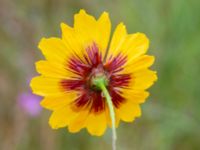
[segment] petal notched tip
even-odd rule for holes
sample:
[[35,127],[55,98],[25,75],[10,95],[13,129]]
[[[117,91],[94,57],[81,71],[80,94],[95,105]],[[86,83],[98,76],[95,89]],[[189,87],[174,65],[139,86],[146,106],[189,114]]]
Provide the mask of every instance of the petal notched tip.
[[150,42],[150,41],[146,34],[139,32],[136,33],[139,39],[140,38],[143,42],[143,44],[146,48],[147,50],[149,48]]
[[106,127],[103,131],[97,130],[99,129],[95,130],[91,130],[90,128],[87,128],[87,131],[93,136],[100,136],[104,135],[104,134],[106,130]]
[[62,31],[65,29],[69,29],[67,30],[71,29],[72,31],[73,28],[66,24],[67,23],[61,22],[60,25]]
[[39,77],[36,77],[32,78],[29,84],[33,91],[34,94],[34,92],[35,80],[39,79],[37,78]]
[[37,76],[33,78],[32,79],[30,82],[30,86],[32,90],[32,94],[33,93],[37,95],[43,96],[43,92],[40,90],[38,90],[39,82],[38,84],[38,79],[40,79],[40,76]]
[[85,10],[84,9],[80,9],[79,14],[87,14]]
[[41,39],[38,44],[38,48],[41,50],[43,46],[44,43],[46,42],[47,38],[43,38],[45,37],[41,38]]
[[55,124],[52,120],[50,116],[49,122],[48,122],[51,128],[54,129],[58,129],[59,127],[59,125]]
[[122,22],[121,22],[117,25],[116,30],[117,32],[118,30],[122,32],[126,35],[127,34],[127,30],[125,24]]
[[[103,12],[100,17],[99,17],[97,21],[98,21],[99,25],[103,27],[105,25],[106,25],[110,28],[111,28],[111,23],[109,15],[109,13],[105,12]],[[109,29],[109,30],[110,30],[111,29]]]
[[105,18],[107,19],[107,17],[110,21],[109,13],[105,11],[100,15],[100,16],[98,20],[102,20],[100,19]]
[[75,19],[79,17],[84,18],[89,17],[93,18],[93,16],[89,15],[84,9],[80,9],[80,11],[76,14],[74,16],[75,20],[77,20]]
[[121,21],[118,25],[119,27],[126,28],[125,24],[122,22]]

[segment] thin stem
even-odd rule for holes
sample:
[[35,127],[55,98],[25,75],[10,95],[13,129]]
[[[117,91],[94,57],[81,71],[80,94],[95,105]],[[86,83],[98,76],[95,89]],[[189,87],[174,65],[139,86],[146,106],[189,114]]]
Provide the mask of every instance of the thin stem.
[[102,90],[103,93],[106,99],[108,106],[110,114],[112,126],[112,149],[115,150],[116,150],[116,143],[117,137],[115,123],[115,114],[113,104],[109,93],[106,87],[107,83],[108,84],[105,76],[99,76],[95,78],[94,77],[92,81],[93,85],[95,85],[98,89]]
[[109,108],[110,115],[112,123],[112,146],[113,150],[116,150],[116,143],[117,137],[115,123],[115,114],[113,104],[109,93],[103,82],[101,82],[101,84],[99,86],[101,89],[103,93],[106,98],[107,103]]

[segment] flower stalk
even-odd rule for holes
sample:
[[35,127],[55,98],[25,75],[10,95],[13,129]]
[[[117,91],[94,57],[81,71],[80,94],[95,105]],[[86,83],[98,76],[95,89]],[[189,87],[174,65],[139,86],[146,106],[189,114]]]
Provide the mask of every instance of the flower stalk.
[[107,83],[107,81],[105,77],[103,75],[102,77],[98,77],[93,79],[93,83],[97,88],[101,89],[106,99],[108,106],[111,119],[112,125],[112,149],[115,150],[116,150],[116,143],[117,137],[115,123],[115,114],[113,105],[111,97],[106,87]]

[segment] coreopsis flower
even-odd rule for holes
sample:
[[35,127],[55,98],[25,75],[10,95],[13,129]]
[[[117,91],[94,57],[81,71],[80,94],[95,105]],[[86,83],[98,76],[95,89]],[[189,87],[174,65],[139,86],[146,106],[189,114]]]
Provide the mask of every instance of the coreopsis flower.
[[108,13],[104,11],[101,16],[97,19],[87,14],[84,10],[80,10],[79,14],[75,14],[73,27],[68,26],[67,24],[61,23],[62,37],[43,38],[39,43],[39,47],[46,59],[36,62],[36,69],[41,75],[32,79],[31,86],[34,93],[44,97],[41,103],[42,106],[53,111],[49,121],[50,126],[54,129],[68,127],[69,132],[78,132],[85,127],[91,135],[99,136],[103,135],[107,127],[112,126],[117,127],[120,121],[131,122],[137,117],[141,117],[141,111],[140,104],[143,103],[149,94],[146,90],[152,85],[157,78],[155,72],[148,69],[154,63],[154,57],[145,54],[149,46],[149,41],[145,34],[142,33],[128,34],[123,23],[118,24],[110,41],[111,24]]

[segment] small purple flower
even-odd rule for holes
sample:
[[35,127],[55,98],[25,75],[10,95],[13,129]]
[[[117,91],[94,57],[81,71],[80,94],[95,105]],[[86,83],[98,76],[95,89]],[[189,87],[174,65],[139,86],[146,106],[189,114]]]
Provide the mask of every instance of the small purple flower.
[[34,95],[30,92],[23,92],[25,93],[21,93],[18,97],[17,101],[21,109],[27,114],[32,117],[35,117],[39,115],[41,111],[42,107],[41,109],[40,103],[41,97]]

